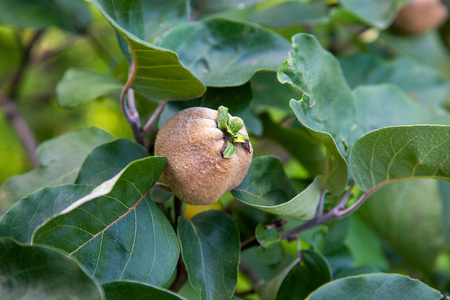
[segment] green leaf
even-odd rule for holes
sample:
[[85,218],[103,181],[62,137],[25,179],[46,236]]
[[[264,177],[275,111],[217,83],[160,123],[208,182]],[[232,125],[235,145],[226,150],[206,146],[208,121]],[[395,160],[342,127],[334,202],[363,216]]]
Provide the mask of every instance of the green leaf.
[[60,249],[83,264],[91,276],[102,282],[114,280],[129,279],[159,285],[165,284],[170,277],[177,263],[179,255],[179,248],[176,236],[169,222],[153,201],[146,195],[151,186],[156,182],[164,168],[167,161],[166,157],[150,157],[132,162],[116,176],[95,188],[92,193],[78,200],[38,229],[33,236],[33,243],[41,243]]
[[312,178],[325,172],[325,167],[326,159],[321,147],[315,139],[309,134],[305,128],[289,128],[278,124],[273,121],[268,114],[265,113],[260,116],[264,126],[264,136],[271,139],[279,144],[293,157],[299,161],[309,172]]
[[233,295],[237,282],[238,267],[240,258],[240,251],[239,234],[238,229],[234,221],[223,211],[210,210],[197,215],[189,221],[180,217],[178,228],[178,235],[181,245],[182,256],[187,268],[190,282],[195,289],[201,291],[201,299],[212,299],[217,300],[226,299],[230,299]]
[[247,140],[245,136],[244,136],[240,133],[239,132],[233,136],[233,142],[236,143],[245,143],[246,139]]
[[91,150],[102,144],[114,140],[113,136],[108,133],[97,128],[88,128],[66,134],[60,136],[42,143],[37,150],[37,155],[41,165],[40,167],[27,173],[10,179],[3,184],[0,188],[0,211],[4,212],[13,204],[24,197],[46,186],[53,186],[68,183],[73,183],[78,172],[80,165]]
[[255,72],[262,70],[276,70],[286,57],[290,49],[289,42],[280,36],[257,25],[253,24],[234,21],[222,18],[210,18],[203,20],[189,23],[175,28],[163,38],[160,46],[177,52],[182,62],[199,78],[208,86],[220,87],[241,85],[249,81]]
[[402,57],[390,60],[382,60],[373,55],[366,54],[356,56],[340,58],[339,61],[350,86],[354,88],[359,85],[370,84],[391,83],[396,85],[403,89],[406,93],[419,102],[421,106],[428,107],[442,104],[446,96],[447,86],[442,76],[435,70],[410,58]]
[[324,186],[323,178],[319,177],[301,193],[295,196],[295,191],[289,179],[284,172],[282,163],[277,157],[258,157],[253,160],[246,176],[241,184],[231,192],[234,197],[248,205],[273,214],[291,216],[298,219],[304,220],[311,219],[315,215],[319,198],[321,191]]
[[[181,100],[190,99],[201,96],[205,91],[205,86],[186,68],[181,64],[176,53],[146,42],[147,37],[144,31],[144,12],[151,13],[151,4],[156,2],[145,1],[140,1],[129,3],[132,1],[106,0],[89,0],[103,15],[127,43],[130,48],[130,52],[135,65],[133,75],[135,79],[132,86],[141,93],[151,99],[162,100]],[[155,28],[149,28],[150,33]],[[160,4],[154,4],[161,8]]]
[[45,28],[51,26],[56,26],[68,30],[80,32],[84,32],[90,24],[91,20],[89,11],[86,5],[83,1],[64,0],[18,0],[14,1],[2,1],[0,4],[0,22],[11,25],[15,27],[24,28],[30,27]]
[[237,134],[239,131],[244,125],[243,120],[239,118],[235,118],[231,120],[229,125],[230,129],[231,130],[233,134]]
[[229,141],[227,141],[227,145],[226,148],[223,153],[223,157],[227,159],[231,158],[235,153],[236,151],[235,145],[233,144]]
[[19,244],[9,239],[0,239],[0,274],[2,274],[2,279],[0,282],[0,298],[6,299],[104,299],[103,292],[99,286],[84,272],[76,262],[56,250],[44,247],[23,245]]
[[443,296],[440,292],[430,287],[418,280],[410,278],[406,276],[395,274],[388,274],[377,273],[345,278],[333,281],[323,286],[311,294],[308,299],[310,300],[341,299],[354,299],[358,297],[362,299],[382,300],[389,299],[433,299],[440,300]]
[[426,125],[417,125],[415,126],[404,126],[383,128],[369,133],[360,138],[354,145],[350,158],[350,167],[356,183],[361,189],[365,191],[376,188],[391,182],[406,179],[422,177],[450,180],[450,162],[449,158],[450,140],[450,126]]
[[223,131],[226,131],[228,127],[229,118],[228,109],[227,107],[221,106],[218,109],[218,128]]
[[65,108],[74,108],[90,101],[101,97],[110,96],[115,98],[119,98],[123,85],[119,80],[110,76],[82,69],[70,68],[65,73],[62,79],[57,83],[56,90],[57,102],[60,107]]
[[438,253],[444,248],[443,239],[443,227],[442,218],[445,217],[442,210],[437,181],[426,179],[415,179],[401,182],[396,182],[381,188],[373,194],[358,212],[361,216],[391,247],[397,251],[410,268],[431,272]]
[[113,281],[101,284],[101,286],[103,289],[107,300],[130,300],[134,299],[147,300],[152,300],[156,299],[161,300],[181,300],[186,299],[168,290],[163,289],[158,286],[131,281],[122,280],[120,281]]
[[302,258],[301,262],[297,259],[278,275],[269,281],[262,284],[257,290],[258,295],[264,300],[287,299],[306,299],[309,293],[331,280],[331,270],[326,260],[322,255],[315,251],[309,250],[302,251]]
[[32,236],[35,230],[51,218],[60,213],[74,202],[79,199],[91,193],[94,187],[79,185],[68,184],[64,185],[45,188],[33,193],[22,199],[9,209],[6,213],[0,220],[0,236],[5,237],[11,237],[20,242],[25,243],[31,243]]
[[[349,231],[344,243],[348,248],[354,260],[352,266],[356,268],[367,266],[374,266],[378,268],[378,270],[389,271],[389,264],[383,252],[383,248],[380,240],[373,230],[365,221],[369,220],[364,217],[364,221],[355,214],[352,214],[349,219]],[[385,209],[389,210],[392,205],[385,202]],[[374,201],[371,197],[370,204]],[[390,198],[390,202],[395,199]],[[383,217],[379,219],[385,218]]]
[[255,233],[256,238],[261,245],[265,247],[267,247],[274,243],[276,243],[280,241],[280,234],[277,228],[273,228],[267,229],[264,225],[260,224],[258,224]]
[[215,110],[222,105],[229,108],[229,111],[233,112],[233,115],[242,118],[246,125],[246,129],[251,131],[255,134],[261,135],[262,129],[262,125],[258,118],[254,115],[250,109],[250,104],[253,98],[252,91],[250,84],[248,83],[241,86],[221,88],[216,88],[208,87],[206,92],[202,97],[193,100],[185,101],[169,102],[165,107],[161,115],[158,123],[158,127],[161,128],[166,121],[175,114],[183,109],[191,107],[207,107]]
[[219,15],[229,18],[256,23],[266,26],[266,27],[279,28],[301,24],[315,24],[319,22],[326,22],[328,19],[328,4],[324,2],[313,2],[305,3],[294,1],[280,1],[282,2],[270,5],[266,3],[240,9],[226,11]]
[[[192,0],[191,3],[192,9],[197,9],[200,16],[218,13],[223,11],[242,8],[242,6],[247,7],[252,6],[259,3],[265,2],[268,0],[241,0],[213,1],[209,1],[202,3],[201,0]],[[199,6],[200,2],[203,5]]]
[[319,142],[325,145],[330,156],[329,163],[329,168],[326,172],[329,188],[332,193],[338,195],[342,193],[348,181],[348,166],[343,156],[347,153],[352,134],[350,130],[355,113],[355,103],[352,92],[346,82],[342,72],[336,59],[332,54],[322,48],[318,41],[312,35],[298,34],[293,37],[293,46],[295,51],[278,71],[278,78],[281,83],[289,83],[301,89],[305,93],[300,101],[291,100],[290,105],[299,120]]
[[395,17],[398,11],[409,0],[387,0],[383,1],[375,0],[340,0],[341,4],[352,12],[357,16],[363,19],[367,23],[380,29],[385,29],[391,24]]
[[272,266],[279,263],[282,259],[283,255],[283,251],[280,242],[276,242],[278,243],[273,243],[266,247],[262,246],[258,247],[257,251],[256,252],[256,256],[259,261],[267,265]]
[[279,70],[278,75],[280,82],[287,82],[301,89],[305,93],[300,101],[291,100],[290,104],[300,122],[308,129],[313,136],[327,148],[329,155],[328,169],[325,173],[327,180],[327,187],[335,195],[341,194],[347,183],[348,173],[348,165],[343,157],[347,158],[356,140],[366,132],[382,127],[420,123],[426,123],[429,114],[423,114],[423,110],[400,89],[392,85],[363,86],[358,88],[352,93],[334,56],[322,48],[319,43],[314,37],[304,34],[299,34],[293,37],[293,44],[295,51]]
[[277,294],[277,299],[303,299],[307,297],[309,293],[310,293],[319,287],[328,282],[332,279],[331,269],[326,260],[322,255],[315,251],[309,250],[301,251],[302,259],[301,263],[294,266],[283,281]]
[[147,157],[148,153],[143,147],[136,143],[129,140],[119,139],[115,141],[101,145],[93,150],[85,159],[76,178],[75,183],[80,184],[92,185],[96,186],[113,177],[129,164],[133,161]]

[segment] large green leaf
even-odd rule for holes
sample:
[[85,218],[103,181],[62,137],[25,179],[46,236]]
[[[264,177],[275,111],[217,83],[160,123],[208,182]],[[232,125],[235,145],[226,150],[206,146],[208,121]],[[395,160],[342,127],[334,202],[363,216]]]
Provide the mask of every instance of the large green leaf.
[[153,1],[147,0],[143,1],[95,0],[89,0],[105,17],[127,43],[130,48],[130,52],[135,65],[133,76],[134,76],[133,87],[146,96],[151,99],[170,100],[182,100],[189,99],[201,96],[205,91],[205,86],[187,69],[181,64],[176,53],[166,49],[153,45],[146,41],[148,33],[158,28],[146,28],[146,17],[152,15],[155,9],[164,9],[164,6]]
[[147,157],[148,155],[147,151],[140,145],[129,140],[119,139],[110,143],[103,144],[96,148],[87,156],[82,165],[75,181],[76,184],[97,185],[113,177],[129,164],[133,161]]
[[295,52],[278,71],[279,80],[284,83],[288,82],[302,90],[304,94],[300,101],[291,100],[291,106],[300,122],[307,127],[315,138],[324,144],[333,160],[328,164],[329,168],[325,174],[327,179],[327,186],[333,194],[339,194],[347,185],[348,167],[344,157],[347,158],[356,140],[367,132],[381,127],[422,123],[426,122],[431,117],[431,113],[424,114],[419,105],[406,95],[404,91],[392,85],[359,86],[353,93],[347,84],[337,61],[331,54],[322,48],[317,40],[312,36],[304,34],[299,34],[293,37],[293,44]]
[[369,299],[374,300],[397,299],[415,299],[440,300],[443,296],[440,292],[428,286],[421,281],[397,274],[388,274],[377,273],[345,278],[333,281],[323,286],[311,294],[308,299],[313,300],[344,299]]
[[343,70],[349,85],[353,88],[359,85],[387,83],[391,83],[399,86],[413,98],[417,100],[422,106],[427,107],[442,104],[445,98],[447,90],[447,86],[443,78],[438,72],[431,68],[410,58],[402,57],[392,60],[384,61],[373,55],[366,54],[356,56],[346,57],[339,59],[340,64]]
[[241,85],[249,81],[255,72],[261,70],[276,70],[285,59],[290,49],[289,42],[280,36],[257,25],[249,23],[240,22],[222,18],[210,18],[177,27],[165,36],[159,45],[177,52],[182,62],[199,78],[208,86],[220,87]]
[[103,289],[107,300],[133,300],[137,299],[142,300],[181,300],[186,299],[170,291],[161,288],[157,286],[131,281],[122,280],[120,281],[113,281],[101,284],[101,286]]
[[268,0],[219,0],[209,1],[195,0],[191,0],[191,4],[192,8],[194,14],[198,16],[207,15],[217,13],[219,13],[223,11],[237,9],[241,9],[245,7],[253,6],[259,3],[265,2]]
[[103,292],[101,288],[83,271],[77,263],[56,250],[44,247],[21,245],[9,239],[0,239],[0,272],[2,280],[0,282],[0,298],[7,299],[104,299]]
[[87,70],[73,68],[69,68],[65,73],[62,79],[57,83],[56,90],[57,102],[60,107],[67,108],[73,108],[100,97],[110,96],[114,96],[115,98],[119,98],[123,85],[120,81],[113,77],[107,75],[101,74]]
[[278,71],[278,78],[281,83],[289,83],[303,91],[304,95],[300,101],[291,100],[290,105],[299,120],[311,133],[318,141],[325,145],[331,157],[326,171],[327,185],[334,194],[341,194],[347,184],[348,176],[348,167],[343,155],[345,155],[350,141],[352,132],[350,130],[355,113],[355,103],[352,92],[345,80],[343,74],[335,57],[325,50],[313,36],[305,34],[298,34],[293,37],[293,46],[295,51]]
[[434,180],[419,179],[393,183],[383,187],[372,195],[358,213],[386,241],[397,251],[409,267],[430,272],[433,268],[434,262],[439,252],[444,248],[443,239],[443,227],[442,218],[446,216],[441,212],[441,201],[438,189],[438,182]]
[[22,198],[39,189],[48,186],[53,186],[66,183],[73,183],[75,179],[81,164],[90,151],[99,145],[114,140],[113,136],[97,128],[89,128],[66,134],[45,142],[40,145],[37,151],[37,156],[42,166],[25,174],[12,178],[4,183],[0,188],[0,212],[4,212],[13,204]]
[[324,187],[324,182],[322,177],[318,177],[301,193],[295,196],[295,191],[288,178],[284,172],[282,163],[277,157],[260,157],[253,159],[248,172],[242,183],[231,192],[234,197],[248,205],[273,214],[291,216],[298,219],[304,220],[311,219],[315,215],[321,191]]
[[339,0],[339,2],[357,16],[361,18],[369,24],[381,29],[385,29],[391,24],[394,19],[396,15],[398,10],[409,0],[385,0],[381,1],[377,0]]
[[11,237],[20,242],[26,243],[30,243],[35,230],[51,218],[61,212],[75,201],[91,193],[94,187],[79,185],[68,184],[64,185],[45,188],[33,193],[22,199],[9,209],[5,215],[0,220],[0,236],[5,237]]
[[91,20],[90,15],[85,3],[79,0],[16,0],[14,1],[2,1],[0,4],[0,22],[8,24],[13,26],[22,28],[27,27],[32,27],[43,28],[51,26],[57,26],[65,29],[83,32],[89,25]]
[[82,263],[93,277],[102,282],[125,279],[136,280],[162,286],[170,277],[176,265],[179,255],[179,248],[176,236],[169,222],[153,201],[146,195],[151,186],[157,181],[167,161],[166,157],[150,157],[132,162],[116,176],[95,188],[92,193],[78,200],[61,212],[61,214],[51,219],[37,230],[33,237],[33,243],[46,244],[62,250]]
[[225,212],[211,210],[197,215],[189,221],[180,217],[178,229],[178,235],[181,245],[182,256],[187,268],[190,282],[195,289],[201,291],[201,298],[213,300],[229,299],[233,296],[237,281],[238,268],[240,257],[240,251],[239,234],[238,229],[235,223]]
[[450,140],[450,126],[428,125],[417,125],[415,126],[409,126],[389,127],[370,132],[359,139],[354,146],[350,158],[350,167],[356,183],[362,190],[366,191],[394,181],[423,177],[450,180],[450,162],[449,158]]

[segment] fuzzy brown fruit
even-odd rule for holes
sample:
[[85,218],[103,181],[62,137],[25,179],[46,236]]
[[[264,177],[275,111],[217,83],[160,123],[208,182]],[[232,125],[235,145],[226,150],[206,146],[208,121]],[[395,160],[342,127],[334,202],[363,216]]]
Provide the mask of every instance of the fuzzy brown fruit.
[[[158,133],[155,143],[155,155],[168,157],[168,162],[161,176],[170,186],[174,195],[186,203],[192,205],[206,205],[214,203],[226,192],[238,186],[244,178],[250,165],[253,151],[249,143],[249,151],[240,143],[236,143],[236,153],[230,158],[222,157],[225,133],[218,128],[218,111],[207,108],[195,107],[181,111],[168,120]],[[248,140],[248,134],[244,125],[239,131]]]
[[392,25],[392,28],[410,34],[420,34],[435,28],[442,24],[447,19],[447,7],[439,0],[412,0],[399,11]]

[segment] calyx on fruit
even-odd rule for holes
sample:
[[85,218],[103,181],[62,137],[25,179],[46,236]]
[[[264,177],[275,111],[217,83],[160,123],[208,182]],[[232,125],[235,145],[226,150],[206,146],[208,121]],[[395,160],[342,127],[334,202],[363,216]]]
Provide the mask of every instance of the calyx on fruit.
[[414,34],[420,34],[438,27],[447,19],[447,7],[439,0],[411,0],[399,11],[391,27],[405,33]]
[[202,107],[195,107],[182,110],[167,121],[158,133],[155,143],[155,155],[168,157],[168,162],[161,176],[170,186],[174,195],[186,203],[192,205],[206,205],[214,203],[226,192],[231,190],[239,185],[245,177],[251,162],[253,152],[244,123],[241,118],[229,116],[227,108],[221,106],[218,111]]

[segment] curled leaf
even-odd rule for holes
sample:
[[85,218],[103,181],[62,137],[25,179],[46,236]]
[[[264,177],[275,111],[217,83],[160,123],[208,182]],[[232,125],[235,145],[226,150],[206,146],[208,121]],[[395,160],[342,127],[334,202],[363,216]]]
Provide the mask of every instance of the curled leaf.
[[243,123],[242,119],[238,118],[235,118],[229,122],[229,127],[234,135],[238,134],[239,130],[243,127],[244,123]]

